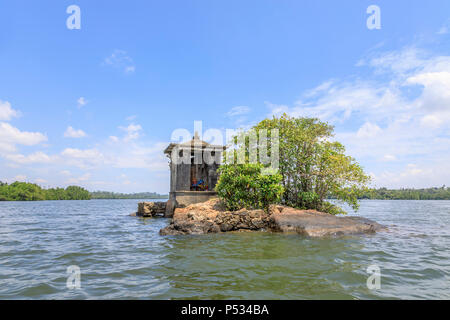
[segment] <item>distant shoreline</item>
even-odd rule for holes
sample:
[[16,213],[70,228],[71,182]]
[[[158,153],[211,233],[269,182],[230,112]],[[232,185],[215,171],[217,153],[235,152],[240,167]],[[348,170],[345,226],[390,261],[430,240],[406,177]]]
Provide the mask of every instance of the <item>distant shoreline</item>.
[[132,193],[128,194],[103,191],[93,191],[95,192],[90,192],[91,199],[146,199],[167,199],[169,198],[168,194],[160,194],[153,192],[148,192]]
[[91,192],[79,186],[69,186],[65,188],[43,188],[37,184],[26,182],[21,182],[17,181],[9,184],[10,183],[0,182],[0,201],[29,201],[62,200],[80,200],[103,199],[168,199],[168,194],[159,194],[155,192],[148,192],[132,193],[128,194],[105,191],[95,191]]
[[410,188],[400,189],[386,189],[388,188],[370,189],[368,190],[358,197],[359,200],[365,200],[363,199],[372,200],[450,200],[450,188],[445,186],[439,187],[430,188],[414,189]]
[[[169,198],[165,198],[164,197],[160,198],[103,198],[81,199],[54,199],[32,200],[4,200],[0,199],[0,203],[5,202],[31,202],[54,201],[84,201],[107,200],[166,200]],[[358,200],[367,200],[388,201],[450,201],[450,199],[374,199],[362,198]],[[327,199],[330,200],[336,200],[334,199]]]
[[[36,184],[23,182],[16,182],[9,184],[0,182],[0,201],[31,201],[54,200],[91,200],[103,199],[107,200],[120,199],[148,200],[157,199],[169,199],[168,194],[159,194],[155,192],[124,193],[120,193],[105,191],[95,191],[91,192],[81,187],[75,186],[70,186],[65,188],[54,188],[44,189]],[[361,193],[358,197],[359,200],[450,200],[450,188],[445,186],[440,187],[416,189],[409,188],[399,189],[389,189],[385,188],[369,189]]]

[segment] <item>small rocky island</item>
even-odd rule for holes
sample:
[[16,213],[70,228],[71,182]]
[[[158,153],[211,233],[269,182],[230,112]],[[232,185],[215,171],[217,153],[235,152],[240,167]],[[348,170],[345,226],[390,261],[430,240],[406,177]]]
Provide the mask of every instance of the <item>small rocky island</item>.
[[[369,234],[385,228],[381,225],[371,220],[360,217],[339,217],[335,215],[314,210],[302,210],[275,204],[270,205],[264,209],[243,209],[236,211],[229,211],[221,201],[214,190],[217,183],[218,175],[217,171],[222,158],[222,152],[227,148],[219,145],[212,145],[200,139],[196,132],[191,141],[179,144],[171,143],[164,152],[169,157],[170,177],[170,190],[168,202],[143,202],[138,204],[138,212],[132,215],[144,217],[161,217],[172,218],[170,225],[160,231],[161,235],[201,234],[239,231],[262,231],[292,233],[313,237],[318,237],[363,234]],[[207,158],[215,161],[198,161]],[[181,158],[185,161],[177,161]]]
[[[259,209],[253,210],[226,211],[218,198],[214,198],[202,203],[191,204],[183,208],[176,208],[169,226],[160,230],[160,235],[175,235],[215,233],[235,231],[260,231],[292,233],[313,237],[320,237],[350,235],[367,234],[374,233],[385,228],[376,222],[360,217],[337,217],[333,215],[313,210],[301,210],[279,205],[271,205],[268,212]],[[139,204],[137,216],[148,217],[157,216],[164,211],[165,202],[145,202]]]

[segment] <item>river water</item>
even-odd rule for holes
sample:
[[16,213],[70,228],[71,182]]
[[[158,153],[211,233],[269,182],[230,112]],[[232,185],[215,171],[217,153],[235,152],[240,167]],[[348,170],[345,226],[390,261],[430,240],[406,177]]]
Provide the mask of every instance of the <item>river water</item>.
[[[450,201],[362,201],[360,211],[350,215],[360,215],[374,220],[389,227],[389,231],[367,236],[323,239],[312,239],[294,235],[273,234],[261,232],[179,236],[160,236],[158,231],[169,223],[168,219],[148,219],[129,217],[130,213],[136,211],[138,200],[93,200],[85,201],[0,202],[0,299],[450,299]],[[369,274],[366,269],[373,264],[380,269],[380,288],[369,289],[367,285]],[[68,266],[80,267],[80,288],[67,288]],[[69,285],[78,283],[71,278]]]

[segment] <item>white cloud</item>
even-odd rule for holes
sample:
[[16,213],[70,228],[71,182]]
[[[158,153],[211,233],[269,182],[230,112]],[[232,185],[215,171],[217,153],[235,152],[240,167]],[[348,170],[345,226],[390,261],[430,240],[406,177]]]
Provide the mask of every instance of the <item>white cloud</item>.
[[[387,186],[391,188],[397,188],[412,187],[421,188],[438,187],[447,183],[450,179],[450,167],[449,163],[439,162],[431,166],[427,165],[407,164],[405,165],[397,171],[389,170],[384,170],[373,178],[375,186],[380,187]],[[385,184],[387,180],[390,184]]]
[[131,73],[135,72],[135,66],[126,66],[124,71],[126,72],[124,73]]
[[447,71],[443,72],[432,72],[420,73],[407,79],[406,82],[410,84],[417,84],[422,86],[423,90],[421,96],[414,101],[415,104],[424,114],[421,120],[421,124],[426,127],[433,128],[438,128],[450,122],[450,72]]
[[125,127],[118,127],[122,130],[126,132],[126,136],[124,137],[124,141],[128,141],[133,140],[139,138],[142,127],[138,124],[133,124],[133,123]]
[[150,171],[168,171],[168,164],[167,159],[163,153],[163,151],[167,145],[166,143],[158,143],[152,146],[147,147],[136,144],[126,146],[126,152],[116,152],[115,155],[110,157],[111,161],[111,165],[118,168],[134,168],[147,169]]
[[119,142],[119,138],[116,136],[110,136],[109,139],[113,142]]
[[11,120],[13,117],[17,117],[19,116],[19,112],[16,110],[12,109],[11,105],[8,101],[4,101],[0,100],[0,120],[7,121]]
[[100,152],[98,150],[94,149],[86,149],[84,150],[72,148],[67,148],[63,150],[61,154],[70,158],[83,159],[90,159],[97,158],[102,156]]
[[91,174],[90,173],[86,173],[78,177],[73,177],[66,180],[66,184],[78,184],[86,182],[91,178]]
[[69,126],[66,130],[64,134],[64,137],[73,138],[79,138],[86,137],[86,133],[82,130],[80,129],[76,130],[71,126]]
[[87,104],[89,102],[83,97],[79,97],[81,98],[77,99],[77,107],[80,108],[81,108]]
[[367,138],[371,138],[375,137],[381,133],[382,131],[382,129],[378,126],[369,122],[366,122],[358,131],[356,135],[359,138],[363,138],[361,139]]
[[284,113],[288,113],[294,116],[300,116],[300,113],[298,109],[296,111],[293,107],[292,110],[289,106],[285,105],[282,105],[274,104],[268,101],[264,101],[265,104],[271,111],[270,117],[272,115],[276,116],[280,116]]
[[133,59],[128,55],[126,51],[115,49],[111,55],[104,59],[103,64],[109,66],[119,69],[123,70],[123,72],[128,74],[130,73],[134,73],[136,69]]
[[384,160],[382,161],[393,161],[397,160],[396,156],[394,155],[389,154],[385,154],[382,159]]
[[[54,186],[63,186],[69,184],[81,185],[94,190],[109,190],[125,192],[150,191],[167,192],[169,180],[167,159],[162,152],[168,143],[151,143],[140,141],[143,130],[141,125],[134,123],[128,123],[119,129],[124,133],[119,136],[111,136],[105,141],[99,141],[93,146],[86,148],[79,148],[67,147],[55,154],[37,150],[27,153],[18,151],[18,145],[35,146],[48,140],[43,133],[22,131],[6,122],[0,122],[0,156],[6,161],[6,165],[11,171],[11,176],[18,175],[17,180],[27,180],[26,174],[30,175],[29,181],[48,184]],[[87,134],[83,131],[69,126],[65,132],[64,137],[81,137]],[[120,180],[116,175],[110,173],[120,169],[124,174]],[[136,175],[134,171],[129,169],[139,169],[149,173]],[[136,117],[129,117],[127,121],[132,121]],[[3,117],[9,119],[13,114],[9,112],[8,117]],[[95,178],[90,171],[95,169]],[[125,174],[131,172],[129,176]]]
[[444,119],[441,118],[436,115],[425,115],[420,121],[421,126],[426,127],[433,129],[439,128],[444,122]]
[[0,151],[8,152],[12,152],[16,150],[16,144],[31,146],[36,145],[42,142],[47,141],[47,137],[41,133],[37,132],[31,132],[21,131],[17,128],[13,126],[8,123],[0,122]]
[[4,156],[6,159],[15,163],[22,164],[44,163],[50,163],[57,159],[48,155],[40,151],[39,151],[26,156],[22,154],[8,154]]
[[[395,186],[422,186],[427,182],[440,185],[446,182],[444,176],[440,172],[443,166],[442,161],[450,163],[450,86],[450,56],[437,56],[416,48],[405,49],[376,55],[364,59],[358,65],[367,67],[373,72],[363,78],[354,76],[352,80],[341,81],[337,80],[327,81],[303,94],[300,99],[291,106],[266,103],[272,114],[278,115],[284,112],[294,116],[314,116],[336,125],[336,140],[340,141],[346,146],[349,153],[361,162],[370,164],[370,169],[376,176],[378,185]],[[427,166],[408,167],[399,172],[398,166],[409,158],[423,161]],[[424,178],[412,179],[411,176]],[[425,179],[426,174],[432,175]]]
[[91,168],[105,163],[105,158],[103,154],[99,150],[95,149],[87,149],[65,148],[61,153],[62,158],[63,156],[63,161],[65,161],[67,165],[75,166],[80,168],[85,169]]

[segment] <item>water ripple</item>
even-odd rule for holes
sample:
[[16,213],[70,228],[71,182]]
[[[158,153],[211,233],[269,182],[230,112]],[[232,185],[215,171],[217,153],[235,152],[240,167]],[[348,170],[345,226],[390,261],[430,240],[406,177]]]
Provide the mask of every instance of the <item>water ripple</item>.
[[[138,200],[94,200],[80,201],[0,202],[0,299],[434,299],[450,299],[450,201],[363,201],[360,212],[353,215],[361,215],[389,226],[389,231],[363,237],[350,237],[331,239],[314,239],[293,235],[262,233],[217,234],[197,236],[160,236],[158,231],[169,223],[167,219],[142,219],[130,217],[129,213],[136,210]],[[365,284],[369,275],[366,270],[369,265],[378,265],[381,271],[381,290],[369,290]],[[81,270],[81,289],[66,288],[67,266],[78,265]]]

